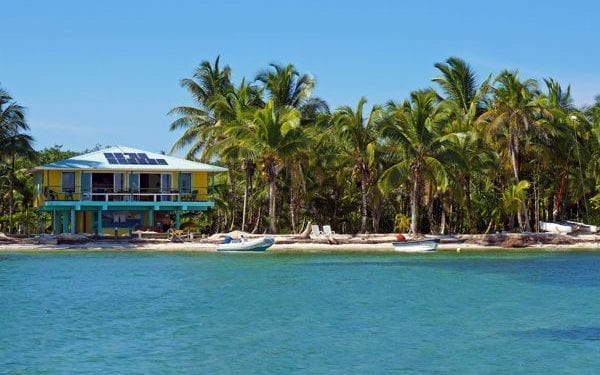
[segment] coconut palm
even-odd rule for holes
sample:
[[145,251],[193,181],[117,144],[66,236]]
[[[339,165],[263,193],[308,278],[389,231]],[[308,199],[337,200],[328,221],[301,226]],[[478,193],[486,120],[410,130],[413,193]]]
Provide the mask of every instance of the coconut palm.
[[15,172],[15,161],[17,156],[33,155],[33,150],[31,144],[33,138],[24,132],[28,131],[29,127],[25,119],[24,108],[15,102],[5,89],[0,88],[0,144],[3,146],[0,149],[0,159],[9,158],[11,167],[9,174],[9,231],[12,231],[12,221],[14,210]]
[[365,233],[367,229],[367,194],[369,186],[374,177],[375,151],[379,137],[378,130],[382,116],[382,111],[380,106],[374,106],[371,110],[367,118],[364,117],[364,106],[367,101],[363,96],[358,102],[355,110],[348,106],[342,106],[333,114],[333,121],[341,139],[345,143],[344,151],[353,164],[355,173],[360,183],[361,199],[361,232]]
[[[300,75],[296,68],[291,64],[286,65],[270,64],[268,69],[261,72],[256,76],[256,80],[262,84],[268,99],[272,101],[276,111],[288,107],[295,108],[300,114],[300,124],[304,127],[308,127],[314,124],[320,114],[329,112],[329,108],[325,101],[317,97],[310,97],[317,81],[311,75],[307,74]],[[301,190],[305,185],[303,172],[300,161],[306,159],[305,155],[295,155],[297,156],[288,160],[288,172],[290,191],[290,219],[293,233],[295,232],[300,203]]]
[[442,90],[445,95],[440,105],[447,125],[445,130],[450,133],[444,138],[448,141],[448,156],[453,167],[453,174],[460,187],[460,191],[454,189],[454,195],[461,195],[464,199],[467,216],[467,226],[470,231],[475,231],[474,222],[474,214],[471,201],[472,177],[477,172],[490,167],[494,159],[493,154],[485,148],[480,139],[480,134],[474,126],[476,120],[485,111],[484,103],[489,91],[490,76],[480,85],[477,84],[476,76],[473,70],[465,61],[455,57],[451,57],[444,63],[438,63],[434,65],[442,74],[432,79],[441,86]]
[[230,79],[231,75],[231,70],[229,66],[219,67],[220,57],[217,57],[213,65],[208,61],[201,62],[191,78],[181,79],[180,84],[189,91],[197,106],[178,106],[169,111],[168,115],[175,115],[180,116],[170,126],[171,132],[182,129],[185,131],[172,147],[171,152],[177,151],[189,146],[185,158],[194,159],[197,155],[201,161],[207,161],[206,146],[210,146],[215,141],[207,133],[209,129],[220,124],[222,113],[214,104],[219,98],[225,97],[234,90]]
[[288,106],[277,111],[273,101],[269,101],[263,109],[256,110],[252,117],[243,123],[234,124],[225,131],[225,135],[232,140],[227,146],[246,158],[254,161],[260,166],[263,177],[269,184],[269,233],[278,233],[278,212],[277,208],[278,190],[278,176],[284,168],[287,160],[306,147],[309,141],[300,126],[300,113],[295,109]]
[[[520,81],[517,72],[504,70],[495,78],[495,85],[492,89],[493,99],[488,110],[479,117],[478,122],[485,128],[484,133],[489,136],[488,140],[492,145],[501,146],[500,156],[508,158],[515,186],[520,181],[521,155],[528,142],[532,139],[531,133],[535,134],[538,139],[548,137],[538,121],[542,116],[542,109],[538,100],[537,82],[531,79]],[[530,229],[527,205],[525,205],[523,210],[517,213],[519,224],[522,230],[529,231]]]
[[[255,111],[265,105],[264,104],[261,97],[261,90],[255,86],[249,84],[243,79],[239,86],[225,96],[219,95],[214,98],[212,104],[215,109],[223,115],[222,126],[218,127],[213,127],[205,133],[215,139],[221,139],[206,149],[206,154],[210,157],[218,157],[229,165],[234,165],[237,161],[244,172],[244,192],[242,210],[242,218],[241,229],[245,231],[247,219],[246,218],[249,194],[252,189],[252,179],[256,166],[252,152],[248,155],[244,154],[245,149],[236,147],[236,139],[225,137],[225,133],[229,127],[245,124],[249,117],[252,117]],[[230,174],[234,171],[230,169]]]
[[268,69],[261,72],[256,76],[256,80],[262,83],[269,99],[273,102],[274,108],[279,109],[288,106],[295,108],[308,117],[314,117],[314,113],[316,113],[328,110],[326,103],[318,98],[311,98],[311,94],[317,81],[309,74],[300,75],[296,68],[291,64],[284,66],[276,64],[270,64]]
[[383,125],[384,147],[390,153],[402,155],[400,160],[385,171],[381,179],[383,184],[397,185],[406,177],[411,185],[411,232],[415,234],[419,233],[418,215],[424,183],[428,182],[434,185],[444,185],[447,181],[445,167],[441,161],[443,149],[442,132],[443,124],[440,120],[440,114],[436,92],[428,89],[412,92],[409,99],[400,104],[392,102],[388,103],[389,116]]
[[451,57],[444,63],[437,63],[434,65],[441,73],[441,75],[432,79],[432,80],[440,85],[445,94],[444,100],[455,103],[460,113],[464,115],[468,113],[474,105],[478,113],[481,109],[480,105],[482,100],[481,87],[485,88],[486,84],[478,86],[476,76],[472,68],[462,59],[455,57]]

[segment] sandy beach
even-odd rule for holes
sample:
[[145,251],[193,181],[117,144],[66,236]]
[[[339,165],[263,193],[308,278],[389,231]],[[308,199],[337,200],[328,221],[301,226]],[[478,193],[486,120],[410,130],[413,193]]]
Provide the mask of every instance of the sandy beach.
[[[222,238],[227,235],[238,237],[240,232],[217,234],[207,238],[179,241],[172,241],[165,239],[108,239],[96,240],[78,236],[56,236],[57,241],[48,241],[49,237],[20,239],[4,236],[0,242],[0,252],[27,251],[105,251],[109,250],[146,251],[171,251],[216,252],[216,245],[222,242]],[[590,234],[573,236],[545,233],[518,234],[514,233],[484,235],[427,236],[427,238],[440,238],[439,251],[487,251],[558,250],[563,251],[574,250],[593,250],[600,251],[600,234]],[[274,235],[275,243],[268,251],[276,253],[299,252],[395,252],[391,244],[395,239],[395,234],[372,234],[368,235],[336,235],[314,239],[303,238],[297,235]],[[256,235],[243,234],[248,238],[260,237]]]

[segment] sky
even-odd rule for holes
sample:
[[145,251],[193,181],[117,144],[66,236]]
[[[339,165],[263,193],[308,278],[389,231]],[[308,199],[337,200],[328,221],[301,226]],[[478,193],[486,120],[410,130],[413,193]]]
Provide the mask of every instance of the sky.
[[179,85],[180,79],[190,77],[200,62],[221,56],[221,62],[232,67],[234,81],[238,82],[244,77],[251,80],[270,63],[294,64],[300,73],[311,73],[318,82],[313,94],[326,100],[333,109],[341,105],[354,106],[363,95],[372,104],[405,99],[412,90],[436,86],[430,80],[439,74],[433,65],[455,55],[466,60],[482,79],[503,69],[518,70],[522,78],[556,78],[563,86],[570,85],[576,105],[589,105],[600,92],[600,29],[597,25],[600,4],[592,0],[548,1],[384,1],[380,0],[232,1],[26,1],[0,0],[0,85],[20,104],[24,106],[36,150],[61,144],[64,150],[80,151],[98,145],[124,145],[155,152],[168,151],[182,132],[169,132],[169,124],[176,119],[166,114],[172,107],[194,104],[188,92]]

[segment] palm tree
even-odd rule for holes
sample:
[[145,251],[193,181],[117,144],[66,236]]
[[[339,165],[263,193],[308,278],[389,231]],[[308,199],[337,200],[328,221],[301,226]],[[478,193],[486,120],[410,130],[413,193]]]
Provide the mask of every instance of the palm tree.
[[239,160],[245,177],[244,182],[244,193],[242,209],[242,218],[241,229],[245,230],[247,220],[246,216],[248,203],[249,194],[252,189],[252,178],[256,168],[256,164],[251,151],[249,155],[244,154],[245,149],[237,147],[237,142],[235,139],[226,137],[225,133],[230,126],[244,125],[246,120],[253,115],[256,110],[264,106],[261,96],[261,90],[256,87],[247,83],[244,78],[238,87],[225,96],[217,96],[213,101],[213,106],[223,117],[222,126],[211,128],[206,134],[221,141],[216,142],[211,146],[206,148],[206,155],[211,156],[217,156],[230,165]]
[[444,100],[455,104],[458,110],[463,116],[470,112],[470,110],[474,109],[480,112],[480,105],[482,98],[481,91],[487,87],[487,80],[480,86],[478,86],[476,76],[472,68],[462,59],[455,57],[451,57],[444,63],[436,63],[434,66],[440,71],[442,75],[431,79],[440,85],[446,96]]
[[278,214],[277,205],[278,193],[277,189],[278,177],[286,165],[286,161],[300,151],[307,147],[309,142],[300,125],[300,115],[297,110],[288,106],[277,111],[273,101],[269,101],[263,109],[256,110],[251,119],[247,119],[245,123],[232,125],[224,133],[230,140],[227,146],[246,158],[254,161],[260,166],[263,177],[269,184],[269,233],[278,233]]
[[352,162],[354,167],[355,174],[360,182],[361,192],[361,232],[365,233],[367,229],[367,192],[369,187],[369,183],[373,180],[374,171],[373,166],[375,162],[375,150],[379,137],[377,128],[380,124],[382,116],[382,112],[380,106],[374,106],[366,119],[363,114],[367,99],[363,97],[359,100],[355,111],[348,106],[341,107],[333,114],[333,121],[340,136],[341,140],[345,141],[345,152]]
[[29,135],[22,132],[28,131],[29,127],[25,119],[24,108],[13,101],[11,96],[4,89],[0,88],[0,144],[3,146],[0,150],[0,158],[9,157],[11,165],[9,181],[9,231],[12,231],[12,221],[14,206],[15,160],[18,155],[30,155],[34,153],[31,144],[33,138]]
[[401,160],[386,170],[382,176],[382,184],[397,185],[406,175],[411,185],[411,231],[414,235],[419,233],[418,218],[418,212],[420,205],[422,188],[426,181],[439,185],[444,185],[447,178],[444,165],[440,161],[444,149],[441,137],[443,123],[439,120],[440,115],[436,91],[429,89],[412,92],[409,99],[399,105],[391,101],[388,105],[389,118],[383,126],[384,146],[391,153],[402,155]]
[[470,231],[475,231],[475,222],[471,199],[472,183],[472,176],[479,171],[490,166],[494,158],[492,154],[485,148],[480,140],[480,136],[474,125],[476,120],[484,111],[484,103],[489,91],[490,76],[480,85],[477,84],[476,76],[472,68],[463,60],[456,57],[451,57],[444,63],[438,63],[434,65],[442,74],[432,80],[440,85],[445,95],[440,105],[445,115],[449,133],[445,139],[449,141],[449,156],[454,166],[454,175],[462,187],[467,214],[467,225]]
[[[256,81],[261,82],[268,98],[272,101],[276,111],[289,107],[297,110],[300,114],[300,124],[304,127],[313,126],[319,115],[325,113],[329,113],[329,108],[325,101],[317,97],[311,97],[316,81],[310,74],[301,75],[291,63],[285,66],[272,63],[267,70],[260,72],[256,77]],[[300,161],[304,159],[306,155],[299,155],[288,160],[288,173],[290,181],[290,219],[293,233],[295,232],[300,203],[300,191],[304,185],[304,175]]]
[[206,148],[214,143],[214,139],[207,135],[208,130],[221,124],[222,114],[219,108],[215,108],[215,103],[220,97],[225,97],[233,91],[233,86],[231,82],[231,70],[228,65],[221,69],[219,65],[221,57],[217,57],[213,65],[208,61],[202,61],[191,78],[185,78],[180,81],[181,86],[187,89],[198,106],[178,106],[169,111],[168,115],[176,115],[181,116],[170,125],[170,131],[184,129],[184,132],[172,147],[171,152],[175,152],[188,146],[190,147],[185,157],[193,160],[198,154],[201,161],[207,161]]
[[[491,144],[503,145],[504,150],[499,155],[508,157],[515,186],[520,182],[520,162],[522,151],[529,139],[529,132],[534,131],[539,137],[544,137],[545,133],[539,123],[541,107],[538,101],[537,81],[530,79],[521,82],[516,71],[512,72],[504,70],[495,79],[495,85],[492,89],[494,96],[489,109],[479,117],[478,122],[485,126],[485,133],[492,138]],[[519,224],[522,230],[530,231],[527,204],[523,210],[517,213]]]
[[306,113],[310,113],[309,108],[320,109],[321,104],[318,98],[313,98],[309,100],[316,83],[315,79],[308,74],[300,75],[296,68],[291,64],[284,66],[273,63],[269,65],[270,69],[261,72],[256,76],[256,80],[262,83],[269,99],[273,102],[274,108],[279,109],[288,106],[301,110],[304,105],[308,105]]

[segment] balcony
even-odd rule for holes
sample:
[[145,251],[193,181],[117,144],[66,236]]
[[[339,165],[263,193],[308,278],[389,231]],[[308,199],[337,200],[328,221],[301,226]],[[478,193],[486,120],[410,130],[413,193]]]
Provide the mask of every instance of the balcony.
[[131,191],[127,189],[117,190],[110,188],[94,188],[89,191],[62,189],[58,187],[47,187],[44,192],[45,200],[41,209],[46,210],[64,209],[87,210],[101,209],[105,210],[132,209],[177,210],[204,210],[214,205],[207,193],[208,187],[199,187],[187,192],[181,192],[177,190],[161,191],[157,189],[142,189]]

